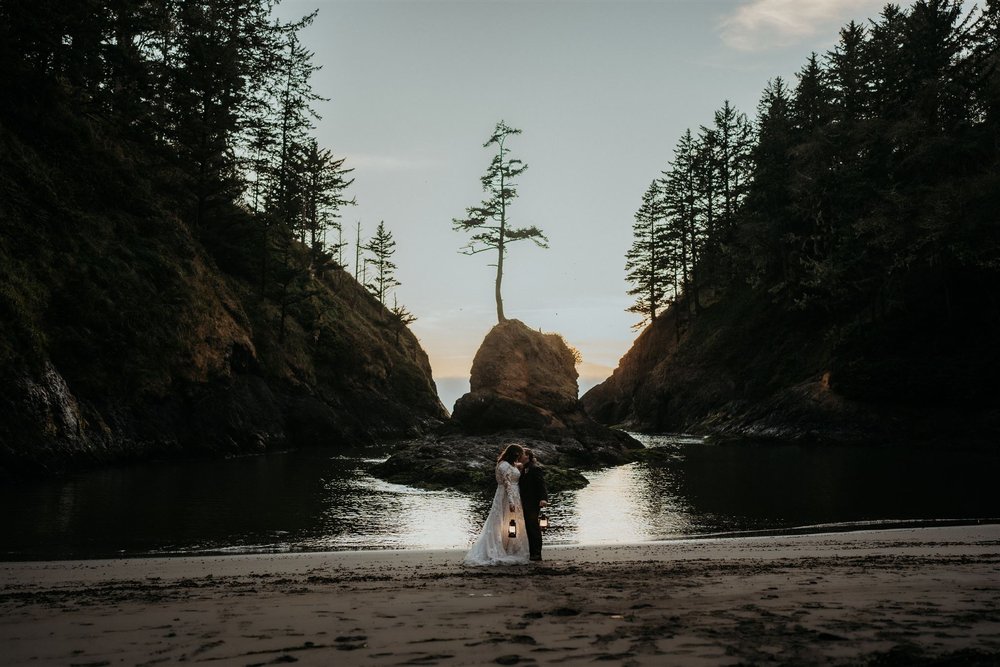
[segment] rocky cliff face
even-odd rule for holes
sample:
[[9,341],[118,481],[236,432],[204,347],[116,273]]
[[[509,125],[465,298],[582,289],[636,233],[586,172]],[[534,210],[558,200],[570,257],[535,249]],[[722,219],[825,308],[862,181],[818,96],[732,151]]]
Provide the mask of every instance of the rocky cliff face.
[[[279,309],[244,276],[222,270],[194,231],[180,221],[143,170],[133,169],[121,146],[103,142],[77,121],[65,117],[52,127],[66,136],[16,134],[0,123],[0,386],[0,471],[16,474],[166,456],[230,455],[305,445],[343,446],[379,438],[419,436],[448,416],[437,397],[428,360],[415,337],[349,275],[337,268],[318,278],[306,298],[290,305],[282,332]],[[251,233],[240,225],[246,214],[233,209],[231,235]]]
[[470,381],[470,392],[456,401],[451,426],[469,435],[498,434],[517,434],[557,443],[578,443],[591,453],[589,458],[616,457],[623,451],[638,445],[631,437],[596,423],[585,414],[577,398],[578,391],[575,355],[559,334],[545,334],[531,329],[518,320],[508,320],[497,325],[488,333],[474,359]]
[[561,416],[571,418],[578,410],[578,389],[574,355],[560,336],[532,330],[518,320],[508,320],[496,326],[487,334],[474,359],[470,379],[470,391],[456,402],[453,419],[465,432],[486,433],[507,429],[525,428],[534,429],[564,429],[566,425]]
[[[1000,432],[1000,417],[990,393],[963,378],[975,378],[966,370],[967,362],[989,348],[981,332],[969,327],[960,343],[944,345],[938,340],[920,340],[938,335],[931,329],[896,323],[887,331],[872,326],[856,327],[770,308],[768,301],[733,295],[709,306],[695,319],[684,315],[680,324],[675,306],[642,331],[611,376],[580,399],[589,415],[601,422],[644,432],[691,432],[725,438],[753,438],[862,444],[925,441],[953,447],[955,443],[986,442]],[[949,356],[930,353],[933,348],[946,349]]]
[[587,483],[577,470],[623,463],[631,459],[641,445],[626,433],[598,424],[585,414],[577,398],[578,388],[575,356],[561,336],[533,330],[517,320],[508,320],[497,325],[487,334],[474,359],[470,381],[470,392],[457,400],[451,420],[434,435],[402,447],[375,471],[393,481],[424,486],[460,488],[472,490],[490,486],[497,456],[508,443],[517,442],[533,449],[549,470],[547,477],[553,490],[583,486]]

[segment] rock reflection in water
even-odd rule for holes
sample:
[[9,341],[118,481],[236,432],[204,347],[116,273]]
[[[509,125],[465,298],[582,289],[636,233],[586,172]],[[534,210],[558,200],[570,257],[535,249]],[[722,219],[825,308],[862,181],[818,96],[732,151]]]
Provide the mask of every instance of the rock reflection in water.
[[[81,472],[61,478],[0,485],[0,558],[81,558],[125,555],[303,551],[355,549],[466,549],[487,517],[495,487],[472,495],[448,491],[428,491],[382,482],[369,473],[387,452],[366,449],[335,456],[318,449],[222,461],[188,461]],[[649,460],[587,473],[590,485],[582,490],[552,494],[546,545],[624,543],[730,531],[775,530],[794,527],[908,520],[994,519],[1000,516],[1000,489],[994,481],[1000,454],[980,451],[938,451],[884,448],[811,447],[746,443],[715,445],[680,436],[638,436],[647,446],[657,448]]]

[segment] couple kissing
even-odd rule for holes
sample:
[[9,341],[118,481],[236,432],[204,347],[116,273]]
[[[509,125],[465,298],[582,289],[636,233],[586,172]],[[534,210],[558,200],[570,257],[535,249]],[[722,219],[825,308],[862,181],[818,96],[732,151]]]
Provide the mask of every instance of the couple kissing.
[[[499,456],[495,470],[497,486],[490,512],[481,531],[463,561],[465,565],[521,564],[541,560],[542,539],[538,513],[548,504],[543,468],[537,461],[533,452],[519,444],[513,443],[508,445]],[[510,528],[512,521],[515,528]]]

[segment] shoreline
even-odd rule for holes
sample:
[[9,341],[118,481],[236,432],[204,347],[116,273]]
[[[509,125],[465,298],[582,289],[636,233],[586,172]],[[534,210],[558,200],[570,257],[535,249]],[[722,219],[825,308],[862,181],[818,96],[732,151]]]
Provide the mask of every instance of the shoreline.
[[[640,546],[707,540],[719,540],[761,537],[816,536],[861,532],[901,530],[905,529],[1000,525],[1000,517],[981,518],[911,519],[885,519],[814,524],[776,528],[680,535],[636,542],[546,543],[546,548],[600,548],[614,546]],[[198,550],[126,552],[58,557],[39,555],[0,554],[0,566],[7,563],[114,561],[133,559],[174,559],[243,556],[403,553],[409,552],[450,551],[464,551],[466,547],[423,547],[407,548],[374,546],[355,548],[306,549],[302,548],[278,549],[267,547],[255,548],[251,546]]]
[[541,564],[476,569],[459,565],[465,550],[363,551],[0,563],[0,636],[7,664],[151,664],[206,660],[236,665],[299,661],[316,664],[572,664],[596,660],[627,664],[663,664],[664,660],[689,664],[917,664],[932,660],[963,664],[1000,664],[1000,524],[794,535],[688,539],[624,545],[546,547]]

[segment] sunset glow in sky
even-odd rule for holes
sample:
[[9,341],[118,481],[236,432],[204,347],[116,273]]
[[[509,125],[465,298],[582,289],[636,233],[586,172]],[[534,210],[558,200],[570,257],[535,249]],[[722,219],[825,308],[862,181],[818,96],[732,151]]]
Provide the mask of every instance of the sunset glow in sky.
[[524,132],[508,142],[513,155],[529,164],[510,212],[514,226],[538,225],[550,239],[550,248],[542,251],[529,242],[512,245],[505,264],[504,303],[507,316],[561,335],[582,352],[581,393],[609,375],[636,336],[624,274],[624,255],[631,244],[633,216],[649,183],[665,169],[682,132],[709,123],[725,99],[752,118],[767,80],[780,75],[791,82],[811,51],[824,53],[835,45],[841,25],[877,16],[884,2],[868,0],[532,0],[283,0],[276,13],[289,20],[319,8],[318,20],[301,35],[322,68],[314,77],[314,90],[330,100],[318,105],[317,137],[355,170],[352,191],[359,204],[344,212],[346,253],[353,258],[354,225],[360,220],[365,237],[383,220],[397,241],[398,300],[419,319],[411,326],[429,355],[442,400],[449,409],[465,390],[474,353],[495,321],[492,258],[460,254],[468,237],[452,230],[451,221],[482,200],[480,178],[492,156],[483,146],[500,118]]

